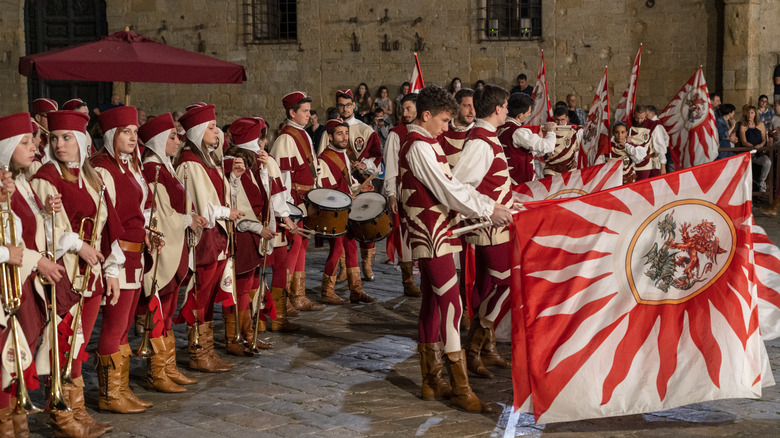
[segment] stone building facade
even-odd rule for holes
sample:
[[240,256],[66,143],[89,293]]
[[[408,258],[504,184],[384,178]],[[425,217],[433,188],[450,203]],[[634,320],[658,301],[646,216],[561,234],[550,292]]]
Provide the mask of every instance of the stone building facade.
[[[772,70],[780,60],[780,28],[774,24],[780,16],[780,2],[752,0],[686,0],[682,2],[633,0],[535,0],[541,4],[541,37],[518,41],[485,41],[484,6],[491,0],[457,0],[426,2],[403,0],[381,3],[356,1],[297,0],[297,39],[291,44],[250,44],[252,0],[109,0],[105,2],[108,33],[128,28],[170,45],[245,65],[249,79],[241,85],[132,84],[131,104],[145,108],[149,114],[178,110],[195,101],[216,103],[221,123],[228,123],[237,116],[260,115],[273,125],[282,121],[281,97],[291,90],[305,90],[314,97],[314,108],[322,110],[334,104],[334,91],[367,82],[373,93],[379,85],[387,85],[393,98],[402,82],[409,79],[416,48],[426,82],[446,86],[452,77],[461,77],[465,87],[479,79],[511,88],[518,72],[525,72],[533,85],[539,65],[540,53],[544,49],[551,100],[563,100],[568,93],[576,93],[588,107],[606,65],[609,69],[610,93],[613,109],[627,84],[631,66],[640,42],[644,45],[637,101],[663,107],[701,64],[711,90],[723,91],[725,99],[738,105],[755,101],[760,93],[772,94]],[[4,0],[0,9],[0,87],[3,91],[0,112],[4,114],[26,110],[29,101],[37,96],[28,96],[27,79],[17,73],[18,57],[25,55],[25,0]],[[113,91],[124,94],[124,84],[117,83]]]

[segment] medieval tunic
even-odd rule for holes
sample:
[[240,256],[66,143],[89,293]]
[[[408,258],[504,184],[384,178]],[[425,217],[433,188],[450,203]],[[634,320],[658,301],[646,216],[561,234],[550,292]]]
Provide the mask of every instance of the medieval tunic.
[[[404,142],[408,132],[408,125],[402,123],[392,128],[386,140],[385,145],[383,164],[385,169],[383,189],[387,197],[393,196],[398,199],[398,175],[399,173],[398,164],[400,148]],[[387,243],[388,258],[393,260],[395,251],[392,246],[397,246],[401,261],[404,262],[412,262],[411,251],[406,245],[406,239],[401,233],[399,213],[394,214],[394,227],[391,235]]]
[[[365,173],[372,174],[378,171],[382,160],[382,150],[381,141],[378,135],[372,127],[359,120],[353,116],[345,121],[349,126],[349,145],[347,151],[349,157],[351,161],[359,161],[366,165]],[[323,135],[318,146],[318,154],[326,150],[330,142],[327,135]]]
[[578,154],[582,140],[583,130],[578,126],[571,125],[569,126],[560,126],[555,130],[556,139],[556,143],[554,151],[545,155],[544,160],[545,164],[544,175],[549,176],[569,172],[577,168],[578,161],[577,160]]
[[445,156],[451,168],[453,168],[459,160],[462,149],[469,131],[474,126],[474,122],[465,127],[457,126],[452,122],[450,123],[449,129],[443,132],[437,139]]
[[[611,138],[611,144],[610,153],[605,156],[606,160],[613,159],[618,159],[622,160],[623,170],[623,184],[627,184],[635,181],[636,177],[635,164],[644,160],[646,156],[646,149],[635,146],[626,141],[626,143],[622,145],[616,142],[614,136]],[[597,160],[597,164],[605,161],[604,158],[601,160]]]
[[666,154],[668,147],[669,137],[665,130],[661,124],[648,118],[643,123],[641,126],[635,125],[630,127],[627,141],[646,150],[647,156],[640,162],[636,163],[635,168],[639,179],[647,178],[650,174],[651,170],[659,170],[666,162]]
[[523,183],[534,180],[536,176],[535,172],[534,159],[554,151],[556,138],[554,132],[548,132],[544,138],[538,135],[539,127],[523,127],[515,118],[507,118],[506,122],[498,131],[498,138],[503,146],[506,157],[511,184],[513,188]]

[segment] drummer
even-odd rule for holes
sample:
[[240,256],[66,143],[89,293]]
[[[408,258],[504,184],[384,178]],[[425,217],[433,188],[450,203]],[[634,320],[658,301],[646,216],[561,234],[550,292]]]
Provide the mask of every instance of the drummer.
[[[342,119],[330,119],[326,125],[329,144],[319,155],[318,159],[322,170],[318,177],[318,185],[323,188],[335,189],[351,195],[355,190],[366,191],[373,191],[373,186],[369,183],[360,186],[351,175],[351,165],[346,149],[349,143],[349,124]],[[334,291],[339,260],[344,252],[346,256],[348,287],[350,291],[350,302],[355,303],[363,302],[368,303],[376,300],[363,291],[359,265],[357,258],[357,247],[355,239],[345,236],[340,236],[328,240],[330,248],[329,255],[325,265],[322,282],[321,301],[327,304],[343,304],[347,302],[337,295]]]

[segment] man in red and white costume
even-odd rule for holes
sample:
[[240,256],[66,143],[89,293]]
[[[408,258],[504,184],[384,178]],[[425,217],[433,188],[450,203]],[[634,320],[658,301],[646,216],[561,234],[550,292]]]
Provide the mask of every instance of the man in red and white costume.
[[[453,254],[461,249],[460,238],[446,234],[448,230],[457,226],[459,214],[466,218],[490,220],[498,226],[506,225],[512,220],[509,209],[453,178],[445,156],[436,138],[447,128],[451,118],[457,111],[457,105],[448,92],[436,86],[424,88],[419,94],[417,102],[417,118],[409,127],[409,132],[399,153],[401,212],[413,258],[418,259],[422,278],[421,290],[423,294],[419,318],[420,356],[423,378],[422,399],[449,397],[454,406],[471,411],[490,411],[490,407],[482,403],[472,392],[468,382],[465,354],[461,348],[459,326],[462,310]],[[446,355],[450,370],[451,386],[442,379],[442,352]]]
[[35,161],[28,170],[28,175],[33,175],[41,167],[45,154],[45,148],[47,147],[49,135],[48,113],[59,110],[57,102],[52,99],[46,98],[38,98],[33,101],[33,107],[32,116],[40,128],[40,142],[36,151],[36,157]]
[[667,160],[666,155],[668,149],[669,137],[665,129],[661,123],[648,117],[648,109],[646,105],[637,105],[632,115],[632,123],[629,130],[628,137],[628,142],[641,147],[645,149],[647,153],[645,159],[640,162],[635,164],[636,178],[637,181],[657,176],[666,173],[666,164]]
[[458,110],[456,116],[451,120],[449,128],[437,138],[451,168],[455,166],[459,159],[469,131],[474,125],[475,113],[473,102],[474,90],[467,88],[463,88],[456,93],[454,97],[458,106]]
[[[315,187],[318,173],[318,161],[311,138],[304,129],[310,118],[311,98],[301,91],[297,91],[285,95],[282,100],[285,111],[286,121],[271,149],[271,154],[278,162],[283,185],[287,190],[287,199],[302,210],[306,210],[304,201],[308,192]],[[324,305],[311,302],[306,296],[305,280],[306,276],[305,267],[308,239],[300,234],[295,234],[287,256],[288,277],[292,279],[287,281],[292,304],[296,309],[313,311],[324,309]]]
[[[544,125],[544,129],[535,129],[522,126],[527,120],[531,113],[533,106],[533,99],[526,94],[517,92],[510,95],[507,106],[508,113],[506,121],[498,130],[498,138],[503,146],[507,161],[511,185],[513,190],[520,184],[536,179],[536,175],[534,162],[540,157],[553,152],[555,148],[556,139],[554,122],[548,122]],[[539,135],[543,131],[545,135]]]
[[[569,124],[568,107],[562,106],[556,106],[553,111],[554,122],[557,125],[555,129],[556,143],[554,151],[544,156],[544,176],[550,176],[568,172],[576,169],[578,163],[577,159],[582,139],[583,132],[580,126]],[[544,131],[546,136],[549,131]]]
[[394,217],[394,230],[389,239],[394,239],[399,247],[400,258],[399,265],[401,269],[404,295],[414,297],[421,297],[421,292],[415,283],[413,271],[414,265],[411,255],[411,249],[406,245],[407,241],[405,237],[400,235],[401,231],[397,200],[398,176],[398,163],[400,147],[404,141],[408,132],[407,125],[413,122],[417,115],[416,105],[417,93],[411,93],[404,96],[400,101],[402,122],[392,128],[386,140],[384,153],[385,181],[383,186],[388,202],[388,206]]
[[[353,92],[349,89],[341,89],[336,92],[336,106],[340,117],[350,126],[349,133],[349,146],[346,152],[355,169],[364,177],[377,173],[380,169],[382,157],[382,151],[381,140],[373,128],[359,120],[355,116],[355,106]],[[374,281],[375,277],[373,272],[372,266],[376,251],[374,243],[361,243],[361,264],[364,278],[369,281]],[[322,136],[318,150],[320,154],[329,146],[329,140],[327,136]]]
[[[352,176],[352,167],[347,151],[349,137],[350,125],[342,119],[330,119],[326,125],[327,134],[330,143],[327,148],[320,153],[319,160],[321,171],[318,180],[320,187],[338,190],[349,195],[361,185]],[[342,304],[346,302],[335,294],[336,272],[342,254],[346,255],[346,268],[350,293],[350,302],[355,303],[363,302],[367,303],[375,301],[363,291],[358,262],[356,241],[348,236],[341,236],[334,238],[328,239],[330,250],[323,272],[321,300],[326,304]],[[365,191],[372,190],[370,184]]]
[[[509,299],[511,264],[510,232],[508,228],[492,226],[475,230],[465,235],[465,243],[475,245],[475,270],[476,274],[475,289],[471,303],[478,311],[470,325],[466,341],[467,364],[470,371],[482,377],[494,377],[486,368],[482,361],[508,368],[510,363],[499,354],[495,346],[494,325],[508,311],[510,303]],[[488,84],[475,93],[474,100],[477,119],[465,142],[460,160],[453,170],[454,178],[475,188],[477,192],[508,208],[512,207],[512,193],[506,156],[497,135],[497,129],[506,123],[508,91],[498,86]],[[475,221],[465,221],[471,225]]]

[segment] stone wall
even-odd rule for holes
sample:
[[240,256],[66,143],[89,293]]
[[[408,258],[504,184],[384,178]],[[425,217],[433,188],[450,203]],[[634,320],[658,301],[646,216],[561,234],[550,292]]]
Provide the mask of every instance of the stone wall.
[[[585,107],[589,105],[605,67],[609,67],[611,104],[614,109],[627,84],[631,66],[640,43],[644,44],[637,101],[663,107],[701,64],[711,89],[721,89],[715,78],[720,61],[717,50],[717,0],[657,1],[652,9],[639,0],[543,0],[543,37],[540,41],[480,42],[478,36],[479,9],[483,0],[451,0],[447,3],[406,0],[383,5],[355,0],[336,2],[320,0],[299,1],[298,44],[262,45],[245,44],[245,0],[225,2],[201,0],[109,0],[107,14],[110,33],[129,26],[140,33],[179,48],[195,51],[247,66],[248,81],[241,85],[132,84],[131,103],[147,109],[152,114],[182,109],[196,100],[217,104],[221,124],[243,115],[262,115],[273,125],[282,121],[281,97],[291,90],[305,90],[314,96],[314,108],[322,110],[333,104],[335,90],[367,82],[373,93],[379,85],[387,85],[394,97],[400,83],[410,78],[415,42],[419,36],[425,47],[418,53],[426,82],[446,86],[452,77],[459,76],[467,86],[480,79],[510,88],[517,73],[525,71],[533,85],[539,64],[540,51],[544,49],[551,100],[563,100],[568,93],[577,93]],[[754,66],[749,69],[755,79],[723,69],[723,86],[743,89],[742,95],[770,91],[771,70],[780,52],[780,31],[764,24],[760,16],[778,16],[778,4],[753,0],[725,0],[742,4],[761,11],[752,20],[759,25],[745,38],[734,41],[757,41]],[[27,82],[16,73],[17,60],[24,50],[22,1],[4,1],[0,10],[0,54],[4,61],[0,69],[0,86],[11,92],[13,102],[3,98],[0,108],[4,114],[24,108]],[[399,50],[381,51],[385,38]],[[353,32],[361,50],[352,51]],[[115,84],[115,92],[124,93],[124,84]]]

